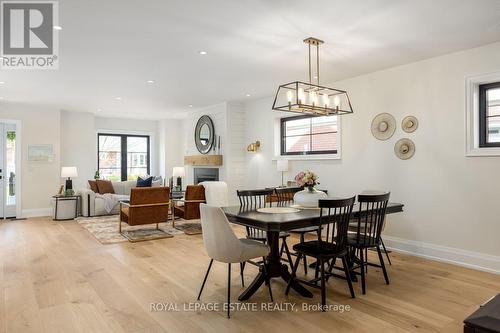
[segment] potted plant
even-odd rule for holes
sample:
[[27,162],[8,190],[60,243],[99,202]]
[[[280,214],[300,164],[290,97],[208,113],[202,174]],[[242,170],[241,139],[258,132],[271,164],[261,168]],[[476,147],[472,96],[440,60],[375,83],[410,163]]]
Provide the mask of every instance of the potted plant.
[[318,180],[319,178],[317,174],[309,170],[305,170],[307,171],[302,171],[297,174],[294,179],[297,185],[297,186],[304,187],[304,190],[297,192],[294,196],[294,201],[297,205],[305,207],[318,207],[318,200],[328,197],[325,193],[316,189],[315,186],[319,184]]

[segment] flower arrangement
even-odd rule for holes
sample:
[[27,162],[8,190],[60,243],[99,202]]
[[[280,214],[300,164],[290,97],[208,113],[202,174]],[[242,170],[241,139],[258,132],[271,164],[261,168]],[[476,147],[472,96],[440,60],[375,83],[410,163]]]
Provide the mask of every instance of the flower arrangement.
[[317,181],[319,177],[313,172],[309,170],[305,170],[307,171],[302,171],[297,174],[294,179],[297,185],[297,186],[304,187],[308,187],[311,191],[316,185],[321,184]]

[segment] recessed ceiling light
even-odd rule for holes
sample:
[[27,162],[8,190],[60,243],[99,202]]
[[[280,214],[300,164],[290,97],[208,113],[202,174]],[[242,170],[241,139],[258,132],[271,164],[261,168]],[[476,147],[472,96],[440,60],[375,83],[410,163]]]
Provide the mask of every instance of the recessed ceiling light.
[[246,94],[246,97],[250,97],[251,95],[250,94]]
[[188,106],[191,108],[194,106],[191,104]]
[[153,84],[156,82],[153,80],[148,80],[147,83],[149,84]]
[[98,108],[97,111],[100,112],[103,110],[100,108]]
[[198,52],[200,53],[198,54],[203,55],[207,55],[207,51],[202,50]]
[[5,84],[5,82],[4,81],[0,81],[0,84]]
[[116,97],[113,99],[118,100],[122,100],[122,97]]
[[54,25],[53,28],[55,30],[62,30],[62,26],[56,25]]

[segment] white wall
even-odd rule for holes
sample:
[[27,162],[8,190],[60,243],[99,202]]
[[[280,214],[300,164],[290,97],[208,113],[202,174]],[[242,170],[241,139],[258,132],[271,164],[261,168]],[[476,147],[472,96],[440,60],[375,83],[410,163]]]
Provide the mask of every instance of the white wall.
[[[185,155],[200,155],[194,143],[194,129],[199,118],[204,115],[209,115],[214,123],[216,136],[221,138],[221,153],[223,156],[223,164],[219,169],[219,179],[226,182],[228,186],[230,204],[237,204],[236,190],[242,188],[246,185],[245,146],[245,112],[242,104],[227,102],[191,111],[185,121],[185,142],[186,144]],[[187,166],[186,169],[188,183],[193,183],[193,167]],[[213,150],[210,154],[214,153]]]
[[[389,242],[395,247],[429,256],[439,256],[446,260],[454,260],[500,272],[500,243],[497,238],[500,233],[500,222],[498,206],[500,199],[500,179],[497,175],[500,165],[500,157],[465,157],[465,132],[464,128],[465,110],[465,77],[472,75],[500,71],[500,43],[482,47],[372,73],[336,83],[331,86],[348,90],[355,114],[342,116],[342,138],[343,160],[313,161],[290,161],[291,171],[286,175],[289,180],[301,169],[310,168],[319,174],[322,188],[327,188],[332,195],[353,195],[365,189],[385,189],[391,191],[391,201],[405,203],[404,213],[391,216],[385,233]],[[258,119],[258,127],[254,121],[246,121],[246,142],[258,139],[262,140],[262,152],[257,154],[247,154],[247,186],[260,187],[279,184],[279,175],[273,161],[273,120],[276,115],[271,109],[272,97],[246,104],[247,119]],[[394,137],[385,142],[374,139],[370,131],[371,120],[377,113],[388,112],[394,115],[399,125]],[[403,137],[408,137],[416,143],[416,154],[412,159],[405,161],[399,160],[393,153],[394,142]],[[407,115],[415,115],[421,124],[416,132],[411,134],[404,133],[400,127],[401,119]]]
[[[21,206],[23,210],[23,215],[43,215],[48,214],[52,195],[57,193],[59,185],[62,181],[60,177],[60,133],[59,129],[60,123],[60,114],[58,110],[23,104],[16,104],[5,102],[0,102],[0,119],[6,119],[19,120],[21,123],[21,152],[22,156],[21,161],[21,180],[22,190]],[[54,158],[52,162],[28,162],[28,145],[33,144],[52,144],[54,151]]]
[[[227,138],[227,134],[226,130],[227,126],[227,103],[222,103],[191,111],[185,121],[185,131],[184,135],[185,145],[184,155],[200,155],[196,147],[194,140],[194,131],[198,120],[201,116],[206,115],[210,116],[214,124],[215,131],[215,135],[221,137],[221,154],[224,155],[226,148]],[[186,166],[186,177],[187,183],[192,184],[194,178],[193,167],[189,166]],[[223,166],[219,168],[219,176],[220,180],[226,181],[226,161],[223,161]],[[213,150],[208,154],[214,154]]]
[[79,189],[87,187],[87,181],[94,178],[94,175],[97,168],[97,151],[96,153],[97,140],[95,130],[95,124],[94,115],[90,113],[81,112],[61,111],[61,166],[76,166],[78,170],[78,177],[73,178],[73,189]]
[[182,166],[184,165],[185,138],[184,125],[184,120],[172,119],[166,119],[158,122],[159,142],[159,159],[160,163],[159,168],[159,174],[163,176],[165,179],[169,179],[172,175],[173,167]]

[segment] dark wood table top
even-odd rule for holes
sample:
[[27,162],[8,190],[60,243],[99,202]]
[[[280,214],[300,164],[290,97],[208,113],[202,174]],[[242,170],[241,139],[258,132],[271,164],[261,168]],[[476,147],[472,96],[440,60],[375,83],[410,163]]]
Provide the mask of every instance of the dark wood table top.
[[[320,209],[302,209],[298,212],[294,213],[278,214],[261,213],[254,210],[245,210],[238,206],[231,206],[222,208],[229,220],[234,223],[257,228],[268,231],[287,231],[312,225],[319,219],[320,213]],[[400,203],[395,203],[389,202],[387,208],[386,214],[402,212],[404,205]],[[359,216],[359,208],[358,204],[355,204],[352,215],[355,217]]]

